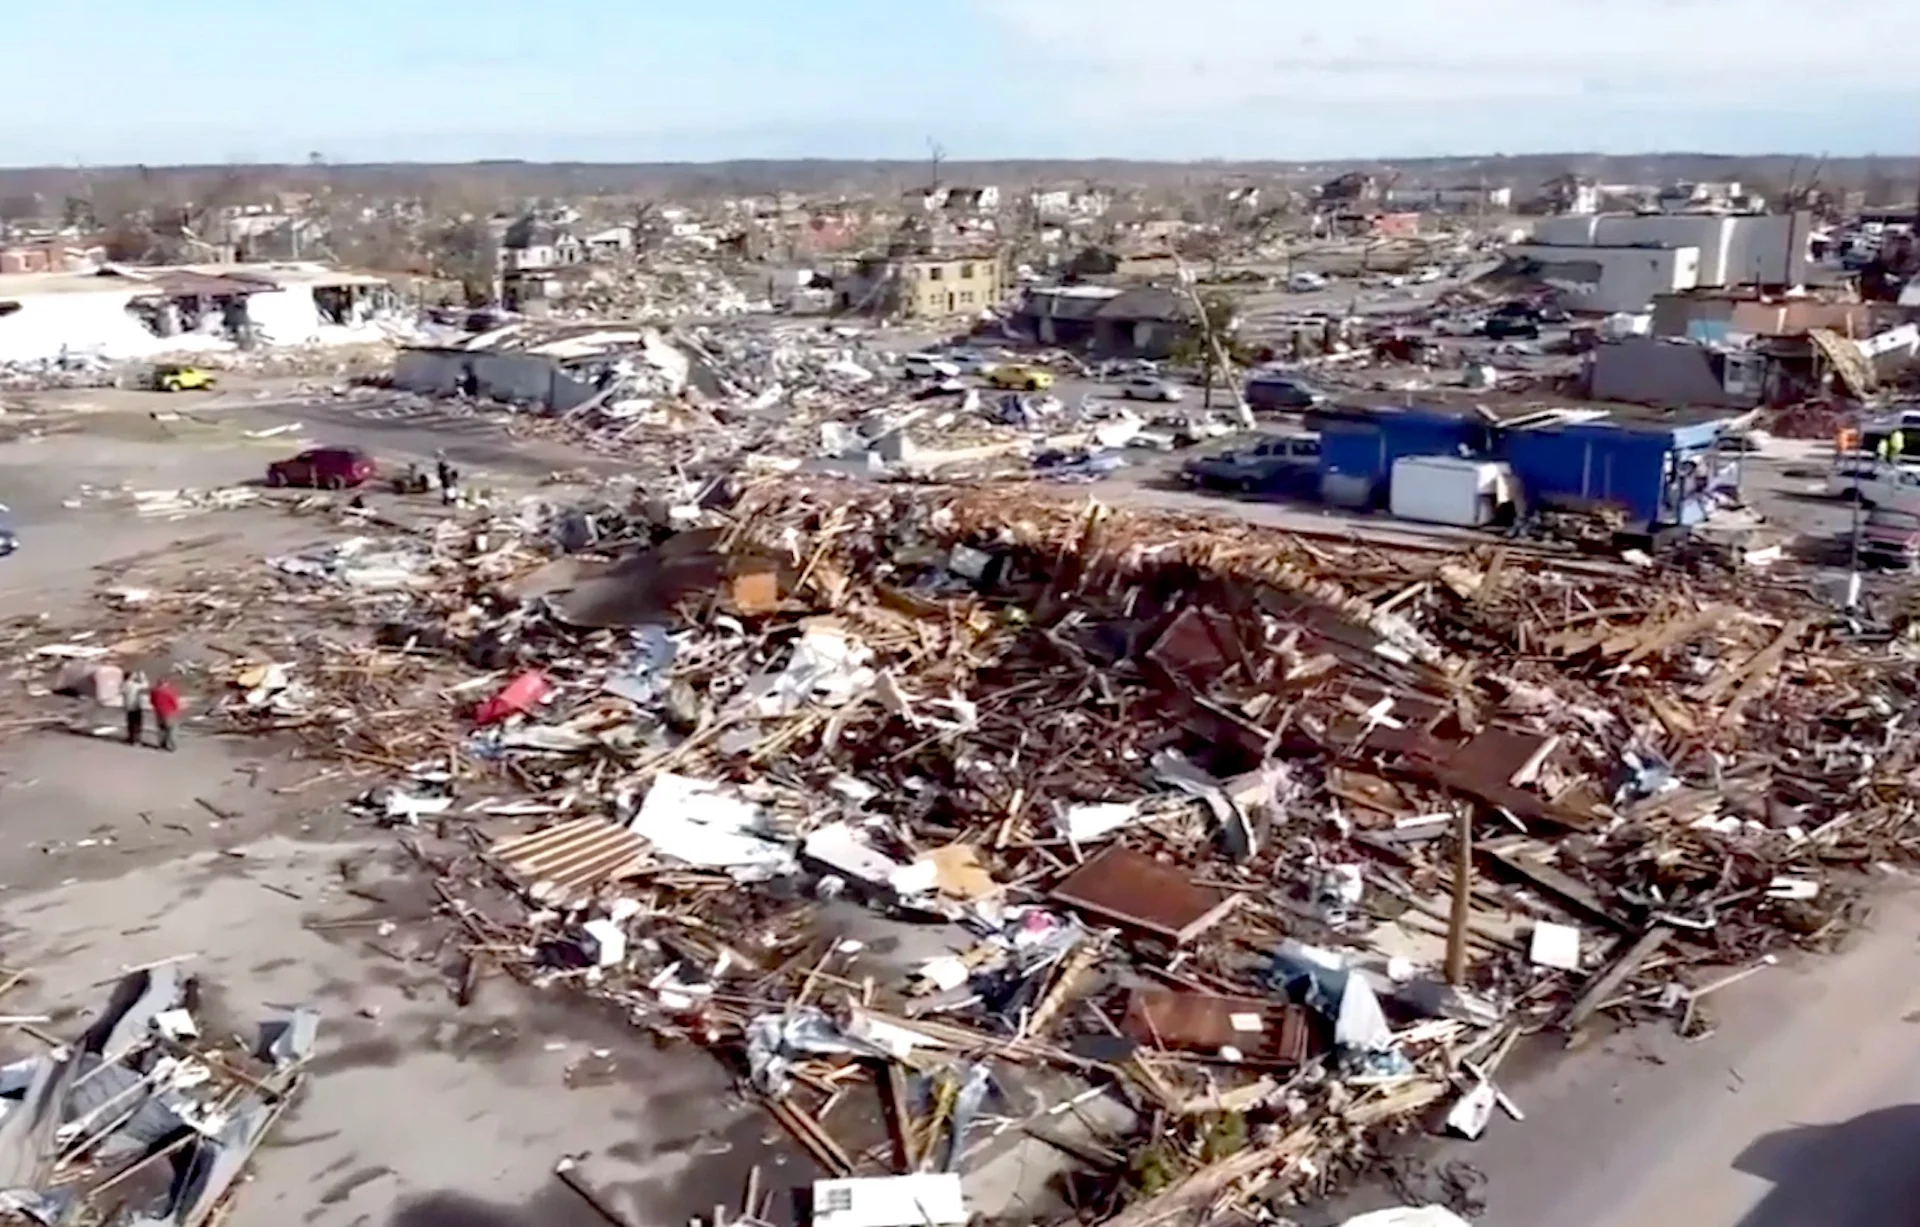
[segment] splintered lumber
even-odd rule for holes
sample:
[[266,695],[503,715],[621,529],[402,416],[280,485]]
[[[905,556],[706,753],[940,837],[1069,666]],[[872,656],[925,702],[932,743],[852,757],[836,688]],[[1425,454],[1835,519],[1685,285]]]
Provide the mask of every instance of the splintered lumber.
[[829,1175],[845,1177],[852,1174],[854,1169],[852,1160],[815,1117],[785,1097],[761,1100],[768,1111]]
[[1671,936],[1670,926],[1656,923],[1609,965],[1593,976],[1571,1005],[1561,1023],[1563,1030],[1573,1031],[1582,1026],[1602,1004],[1614,997],[1620,989],[1635,973]]
[[1309,1125],[1294,1130],[1269,1146],[1248,1149],[1195,1171],[1158,1193],[1136,1203],[1107,1223],[1106,1227],[1155,1227],[1200,1206],[1209,1204],[1237,1183],[1308,1153],[1315,1140],[1316,1127]]

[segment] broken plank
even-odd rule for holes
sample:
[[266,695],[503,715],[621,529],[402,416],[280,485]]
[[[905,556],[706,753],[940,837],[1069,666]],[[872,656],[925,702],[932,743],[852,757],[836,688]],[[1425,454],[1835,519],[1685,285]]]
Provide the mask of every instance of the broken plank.
[[1616,995],[1618,991],[1636,972],[1670,937],[1672,930],[1667,925],[1654,925],[1610,964],[1592,977],[1569,1008],[1560,1025],[1563,1030],[1572,1031],[1581,1027],[1602,1004]]
[[1501,867],[1586,916],[1623,933],[1631,932],[1633,926],[1614,911],[1586,885],[1546,861],[1547,846],[1526,836],[1510,836],[1482,842],[1479,850]]

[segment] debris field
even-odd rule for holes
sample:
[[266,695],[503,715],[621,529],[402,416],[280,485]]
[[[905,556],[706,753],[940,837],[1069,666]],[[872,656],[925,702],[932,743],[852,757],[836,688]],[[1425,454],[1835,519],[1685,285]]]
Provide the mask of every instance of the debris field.
[[[301,1006],[262,1024],[256,1036],[222,1041],[202,1036],[201,982],[182,972],[182,959],[129,969],[82,1032],[70,1038],[50,1031],[52,1016],[8,1016],[7,1025],[36,1043],[38,1052],[0,1066],[0,1183],[0,1211],[11,1221],[56,1224],[128,1223],[148,1227],[193,1227],[222,1220],[254,1154],[298,1095],[318,1031],[319,1013]],[[26,972],[8,973],[0,992],[22,983]]]
[[[15,679],[13,723],[54,720],[90,671],[190,636],[211,650],[180,666],[197,701],[187,734],[276,737],[341,781],[433,881],[443,939],[422,946],[462,1006],[498,977],[613,1002],[636,1027],[713,1052],[813,1163],[816,1222],[965,1222],[970,1165],[999,1139],[1018,1134],[1052,1148],[1069,1171],[1056,1217],[1139,1227],[1267,1206],[1269,1221],[1365,1172],[1386,1133],[1423,1127],[1476,1137],[1495,1112],[1524,1113],[1499,1084],[1499,1066],[1523,1039],[1632,1020],[1710,1033],[1713,992],[1797,947],[1827,948],[1853,924],[1874,866],[1910,855],[1915,739],[1903,718],[1920,678],[1908,639],[1837,616],[1785,567],[1738,573],[1709,561],[1651,565],[1510,543],[1423,549],[1303,537],[1210,518],[1125,512],[1035,487],[904,487],[769,478],[708,487],[694,504],[603,491],[598,500],[379,510],[276,494],[223,515],[304,514],[326,542],[248,572],[211,569],[136,588],[124,574],[77,623],[21,622],[0,630]],[[782,1217],[757,1168],[732,1218]]]

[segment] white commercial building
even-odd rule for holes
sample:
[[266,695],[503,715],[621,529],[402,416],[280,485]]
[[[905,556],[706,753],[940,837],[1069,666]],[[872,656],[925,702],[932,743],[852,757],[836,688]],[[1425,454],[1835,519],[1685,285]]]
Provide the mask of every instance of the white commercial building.
[[109,361],[136,360],[165,355],[229,351],[251,345],[294,346],[362,343],[388,339],[393,296],[389,282],[376,276],[339,271],[319,264],[297,263],[163,267],[117,267],[90,274],[54,273],[0,276],[0,362],[35,362],[83,356]]
[[1757,284],[1793,286],[1803,284],[1810,262],[1811,218],[1805,213],[1765,215],[1663,214],[1606,214],[1544,218],[1534,225],[1532,242],[1547,246],[1696,248],[1699,253],[1698,286],[1713,287]]
[[1611,314],[1620,312],[1637,313],[1648,310],[1655,296],[1696,288],[1702,255],[1695,247],[1619,247],[1530,243],[1509,249],[1509,256],[1531,263],[1534,276],[1561,292],[1563,303],[1571,310]]

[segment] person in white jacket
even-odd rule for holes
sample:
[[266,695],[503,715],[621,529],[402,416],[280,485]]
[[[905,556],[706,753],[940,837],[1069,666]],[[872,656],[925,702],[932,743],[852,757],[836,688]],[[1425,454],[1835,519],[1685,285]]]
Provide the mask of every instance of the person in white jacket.
[[133,670],[127,674],[121,688],[121,699],[124,710],[127,745],[140,745],[142,738],[148,690],[148,681],[143,671]]

